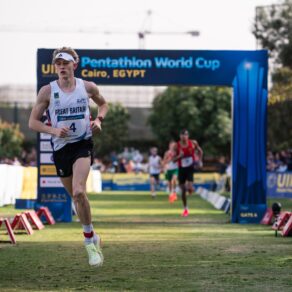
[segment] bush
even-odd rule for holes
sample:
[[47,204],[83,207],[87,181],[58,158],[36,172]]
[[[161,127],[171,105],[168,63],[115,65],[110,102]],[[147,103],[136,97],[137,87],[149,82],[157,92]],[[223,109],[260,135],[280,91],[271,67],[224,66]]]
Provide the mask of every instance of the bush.
[[22,149],[22,144],[24,140],[24,135],[20,132],[18,124],[11,124],[7,122],[0,120],[0,159],[3,158],[8,158],[12,159],[16,156],[20,156]]

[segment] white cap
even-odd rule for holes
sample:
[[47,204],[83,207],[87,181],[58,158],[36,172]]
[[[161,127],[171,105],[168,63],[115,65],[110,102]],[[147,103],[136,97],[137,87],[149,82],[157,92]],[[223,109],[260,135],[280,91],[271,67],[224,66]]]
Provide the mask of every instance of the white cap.
[[57,59],[62,59],[68,61],[73,61],[71,62],[76,63],[72,55],[69,54],[65,52],[61,52],[57,54],[54,59],[54,63]]

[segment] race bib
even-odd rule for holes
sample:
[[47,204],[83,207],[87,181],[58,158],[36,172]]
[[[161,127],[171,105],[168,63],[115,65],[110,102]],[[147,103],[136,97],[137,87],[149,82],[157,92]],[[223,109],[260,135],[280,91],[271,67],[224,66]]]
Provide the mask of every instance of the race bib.
[[85,134],[86,132],[86,122],[84,118],[84,115],[76,115],[74,116],[59,116],[58,119],[58,128],[67,127],[69,128],[69,131],[67,139],[74,139],[79,137]]
[[187,167],[192,165],[193,163],[193,158],[191,157],[184,157],[186,158],[182,158],[181,161],[181,166],[183,167]]

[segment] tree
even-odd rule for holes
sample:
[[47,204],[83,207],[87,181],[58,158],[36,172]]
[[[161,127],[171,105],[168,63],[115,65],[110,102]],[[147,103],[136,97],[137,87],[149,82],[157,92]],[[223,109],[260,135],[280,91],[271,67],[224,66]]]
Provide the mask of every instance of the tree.
[[292,68],[292,0],[284,0],[282,4],[267,6],[257,7],[255,23],[254,24],[253,33],[260,44],[262,48],[268,49],[272,58],[277,65],[288,66],[286,67]]
[[19,129],[19,125],[15,124],[11,124],[7,122],[3,121],[0,120],[0,158],[7,158],[11,159],[17,156],[19,157],[21,153],[22,148],[22,144],[24,140],[24,135],[21,133]]
[[178,139],[179,132],[182,128],[186,128],[190,131],[190,136],[196,138],[203,147],[206,154],[214,155],[230,153],[231,129],[231,94],[229,89],[217,87],[170,87],[165,91],[154,99],[152,112],[149,118],[149,122],[154,133],[158,140],[159,146],[163,148],[167,146],[169,140],[174,139]]
[[[112,151],[117,151],[121,150],[128,138],[128,126],[127,124],[129,119],[129,115],[127,111],[121,104],[117,103],[113,104],[109,102],[109,109],[108,113],[106,117],[102,123],[102,131],[100,134],[94,135],[93,139],[94,141],[96,151],[98,156],[102,156],[107,155]],[[96,116],[96,110],[94,107],[92,110],[92,116]]]
[[268,129],[267,133],[268,147],[270,150],[277,151],[292,147],[292,133],[291,126],[292,104],[291,95],[292,97],[292,0],[286,0],[281,3],[283,4],[268,6],[258,7],[253,33],[262,47],[268,49],[273,60],[276,65],[272,72],[272,80],[273,85],[270,91],[269,97],[268,118]]
[[274,82],[273,87],[270,91],[268,111],[268,149],[275,151],[280,151],[280,150],[292,148],[292,129],[291,125],[292,105],[292,70],[286,67],[278,69],[273,78]]

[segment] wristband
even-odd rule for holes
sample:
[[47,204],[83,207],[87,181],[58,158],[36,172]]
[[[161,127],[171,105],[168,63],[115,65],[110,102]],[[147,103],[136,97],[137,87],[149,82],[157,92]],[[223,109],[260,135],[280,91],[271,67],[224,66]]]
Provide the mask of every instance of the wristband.
[[104,118],[101,116],[96,117],[98,118],[100,122],[103,122]]

